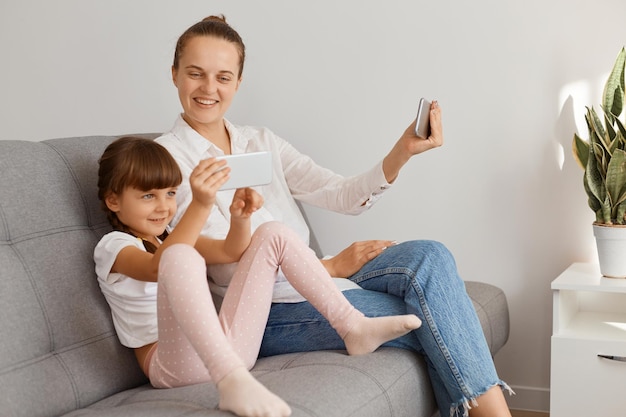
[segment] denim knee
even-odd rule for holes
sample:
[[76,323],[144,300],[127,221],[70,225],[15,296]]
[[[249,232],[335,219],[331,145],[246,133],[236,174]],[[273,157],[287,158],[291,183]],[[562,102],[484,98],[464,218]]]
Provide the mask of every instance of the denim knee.
[[418,265],[425,264],[423,263],[434,265],[455,265],[455,261],[453,255],[443,243],[432,240],[412,240],[398,244],[397,247],[403,254],[403,258],[408,258],[412,260]]

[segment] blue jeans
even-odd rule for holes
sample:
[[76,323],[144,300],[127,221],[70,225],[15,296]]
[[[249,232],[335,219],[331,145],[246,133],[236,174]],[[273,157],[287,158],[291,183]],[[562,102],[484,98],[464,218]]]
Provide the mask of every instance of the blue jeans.
[[[424,323],[417,330],[383,345],[408,349],[422,354],[426,362],[440,412],[442,417],[466,412],[471,401],[496,385],[506,386],[498,377],[478,318],[456,269],[454,258],[443,244],[432,241],[410,241],[390,247],[355,274],[349,278],[366,290],[349,290],[344,292],[347,299],[367,316],[384,316],[410,313],[418,316]],[[270,356],[284,353],[319,350],[344,349],[343,341],[320,314],[307,302],[295,303],[276,303],[272,305],[259,356]]]

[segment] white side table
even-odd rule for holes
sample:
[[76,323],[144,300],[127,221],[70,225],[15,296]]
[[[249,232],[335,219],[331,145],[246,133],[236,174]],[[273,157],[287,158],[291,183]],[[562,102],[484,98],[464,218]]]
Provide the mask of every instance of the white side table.
[[[626,279],[614,279],[602,277],[598,266],[594,264],[574,263],[552,282],[551,286],[553,293],[553,334],[551,340],[551,360],[550,417],[566,417],[619,416],[626,415]],[[613,359],[603,358],[598,355],[614,357]]]

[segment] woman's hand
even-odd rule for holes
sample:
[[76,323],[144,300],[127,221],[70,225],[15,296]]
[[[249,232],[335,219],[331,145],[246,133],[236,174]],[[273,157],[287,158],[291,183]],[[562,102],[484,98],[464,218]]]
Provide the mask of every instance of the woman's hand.
[[329,259],[320,260],[332,277],[347,278],[359,271],[366,263],[373,259],[381,253],[388,247],[395,244],[395,241],[383,240],[370,240],[366,241],[355,242],[335,256]]
[[433,101],[429,112],[430,124],[430,136],[426,139],[418,137],[415,133],[416,121],[413,122],[405,131],[399,140],[399,144],[404,148],[409,157],[443,145],[443,136],[441,114],[441,109],[437,101]]
[[443,133],[441,113],[441,109],[437,101],[432,101],[429,117],[430,119],[430,136],[426,139],[418,137],[415,133],[416,120],[408,127],[404,132],[393,148],[383,161],[383,170],[386,178],[389,183],[393,182],[397,177],[401,168],[413,156],[434,148],[439,147],[443,145]]
[[251,188],[240,188],[242,189],[237,189],[234,195],[232,203],[230,207],[231,218],[247,219],[257,210],[263,205],[264,201],[263,197],[261,195]]
[[220,187],[227,181],[230,170],[226,165],[226,161],[213,158],[201,160],[191,173],[189,178],[191,191],[193,196],[193,200],[205,207],[211,207],[215,202],[217,193]]

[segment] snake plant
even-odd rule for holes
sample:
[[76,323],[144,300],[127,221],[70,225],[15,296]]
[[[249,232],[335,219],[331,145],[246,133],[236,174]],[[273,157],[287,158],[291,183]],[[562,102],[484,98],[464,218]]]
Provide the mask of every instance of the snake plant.
[[625,123],[619,119],[624,110],[625,93],[624,76],[626,61],[626,51],[623,47],[617,58],[604,88],[601,105],[603,116],[599,117],[594,108],[587,107],[587,112],[585,118],[589,133],[589,141],[582,139],[578,134],[574,134],[573,143],[573,152],[575,158],[584,170],[583,182],[585,190],[588,196],[588,204],[596,215],[596,223],[609,225],[618,224],[626,224],[626,134]]

